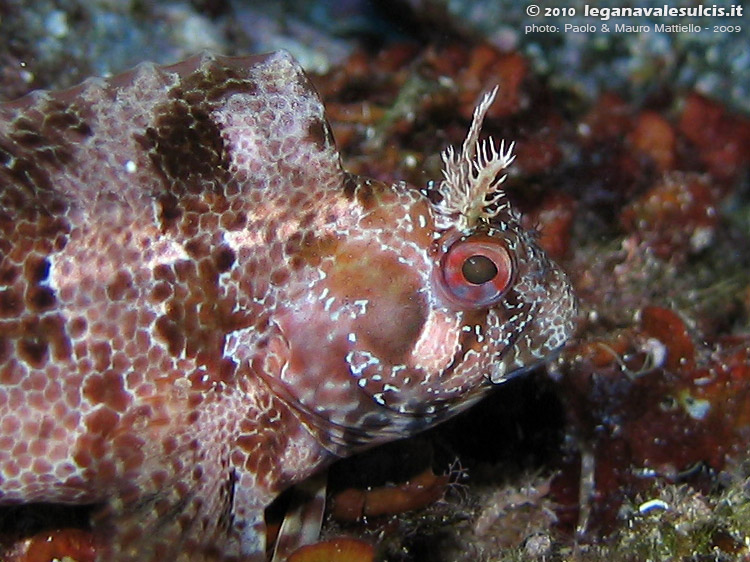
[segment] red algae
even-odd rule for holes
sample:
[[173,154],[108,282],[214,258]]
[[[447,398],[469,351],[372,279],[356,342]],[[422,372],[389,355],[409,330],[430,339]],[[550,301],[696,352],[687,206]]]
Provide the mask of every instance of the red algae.
[[431,469],[427,469],[420,474],[400,485],[388,485],[368,490],[349,488],[340,492],[332,498],[330,509],[332,517],[339,521],[354,521],[367,517],[374,517],[397,514],[426,507],[442,497],[449,482],[449,475],[436,476]]
[[639,238],[646,244],[662,259],[684,259],[690,253],[698,252],[710,245],[719,221],[717,206],[720,200],[720,190],[711,185],[705,176],[696,174],[672,173],[657,181],[648,191],[625,207],[621,214],[621,222],[626,230]]
[[372,562],[374,559],[374,548],[368,543],[358,539],[342,537],[305,546],[294,552],[287,560],[287,562]]
[[641,312],[641,328],[644,334],[659,341],[666,349],[666,357],[663,361],[663,367],[672,371],[683,369],[690,372],[695,366],[695,346],[684,322],[674,311],[656,306],[647,306]]
[[572,197],[564,193],[558,192],[552,194],[545,198],[537,209],[528,217],[535,224],[540,233],[539,243],[553,259],[562,260],[570,253],[571,230],[575,217],[576,202]]
[[[594,496],[583,498],[576,496],[576,482],[584,478],[577,467],[582,458],[561,465],[562,471],[553,482],[553,495],[567,510],[568,520],[579,521],[572,513],[583,507],[579,501],[594,513],[588,532],[600,533],[615,530],[620,505],[626,498],[651,489],[657,481],[686,482],[705,490],[711,485],[709,475],[722,470],[729,456],[744,453],[742,443],[750,428],[750,337],[733,339],[731,345],[719,344],[709,356],[696,353],[695,338],[675,311],[649,305],[642,310],[640,325],[610,342],[593,342],[570,352],[576,355],[561,385],[568,404],[567,410],[574,435],[580,436],[582,455],[589,455],[593,468]],[[591,347],[601,347],[600,353],[591,353]]]
[[500,118],[512,115],[522,109],[525,102],[523,94],[522,84],[528,73],[528,65],[524,57],[517,53],[503,53],[486,44],[481,44],[472,50],[465,69],[458,73],[457,80],[462,86],[459,98],[460,103],[459,110],[462,117],[470,119],[475,101],[480,96],[482,92],[492,88],[496,84],[503,84],[497,102],[490,110],[488,115],[492,118]]
[[52,560],[62,560],[74,562],[94,562],[96,558],[96,551],[91,533],[77,529],[65,529],[53,531],[42,532],[17,544],[14,550],[7,554],[6,562],[48,562]]
[[750,121],[747,117],[729,114],[721,105],[697,93],[687,96],[679,121],[678,128],[698,153],[698,158],[710,174],[720,180],[731,181],[747,164],[750,151]]
[[652,161],[660,171],[672,169],[675,161],[676,135],[673,127],[667,119],[655,111],[645,111],[637,116],[635,126],[631,131],[628,138],[635,151],[644,155]]

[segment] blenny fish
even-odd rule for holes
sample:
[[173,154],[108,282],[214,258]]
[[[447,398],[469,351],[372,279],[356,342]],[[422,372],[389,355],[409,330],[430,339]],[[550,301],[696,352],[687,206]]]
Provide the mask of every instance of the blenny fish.
[[420,189],[403,183],[389,185],[347,173],[342,167],[321,100],[299,65],[286,52],[247,57],[197,56],[171,66],[144,65],[111,79],[91,79],[68,91],[33,93],[0,109],[0,504],[43,503],[96,505],[91,522],[101,560],[262,560],[265,547],[264,508],[283,490],[344,455],[421,431],[470,406],[497,384],[548,359],[570,336],[576,304],[566,275],[546,257],[500,188],[513,148],[479,139],[483,118],[495,94],[491,92],[479,103],[463,147],[444,151],[444,177]]

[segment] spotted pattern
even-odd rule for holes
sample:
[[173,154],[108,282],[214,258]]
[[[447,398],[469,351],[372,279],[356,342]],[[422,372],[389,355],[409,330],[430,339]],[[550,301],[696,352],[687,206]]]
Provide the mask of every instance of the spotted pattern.
[[102,560],[257,560],[264,554],[263,509],[280,491],[335,459],[363,447],[421,430],[467,407],[500,381],[543,360],[569,337],[575,305],[566,276],[548,260],[497,194],[498,210],[471,228],[509,248],[516,266],[513,284],[502,300],[482,309],[462,309],[445,300],[434,275],[450,242],[473,234],[452,226],[436,209],[435,196],[402,184],[386,185],[343,172],[319,98],[296,62],[285,53],[239,58],[200,56],[166,68],[147,64],[107,81],[92,79],[69,91],[37,94],[0,107],[0,504],[31,502],[101,505],[92,520]]

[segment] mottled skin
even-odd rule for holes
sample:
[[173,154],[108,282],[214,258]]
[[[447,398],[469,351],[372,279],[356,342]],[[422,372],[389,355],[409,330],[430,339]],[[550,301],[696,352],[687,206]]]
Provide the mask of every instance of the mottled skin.
[[[93,522],[102,560],[258,559],[264,548],[263,508],[282,490],[340,456],[421,430],[474,403],[491,385],[544,359],[568,338],[575,306],[566,277],[544,256],[503,199],[485,214],[482,204],[458,218],[462,203],[450,199],[454,184],[472,171],[451,153],[446,155],[446,180],[428,193],[403,184],[387,185],[347,174],[341,167],[320,100],[297,64],[286,53],[244,58],[196,57],[170,67],[143,66],[110,80],[92,80],[64,93],[36,93],[0,109],[0,502],[101,503]],[[445,280],[446,252],[476,240],[499,249],[509,279],[489,302],[454,297]]]

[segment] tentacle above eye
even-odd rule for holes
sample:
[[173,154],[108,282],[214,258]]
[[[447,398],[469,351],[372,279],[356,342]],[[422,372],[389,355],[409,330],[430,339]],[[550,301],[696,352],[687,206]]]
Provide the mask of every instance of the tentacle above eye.
[[439,200],[432,204],[433,215],[437,229],[444,230],[454,228],[461,232],[466,232],[481,222],[490,220],[503,209],[510,209],[501,186],[507,175],[499,175],[516,159],[512,153],[515,143],[511,143],[506,147],[504,139],[497,147],[491,137],[479,142],[479,136],[484,118],[498,91],[498,86],[485,95],[475,110],[471,126],[459,154],[453,147],[448,147],[442,154],[444,178],[437,187],[437,191],[440,196]]

